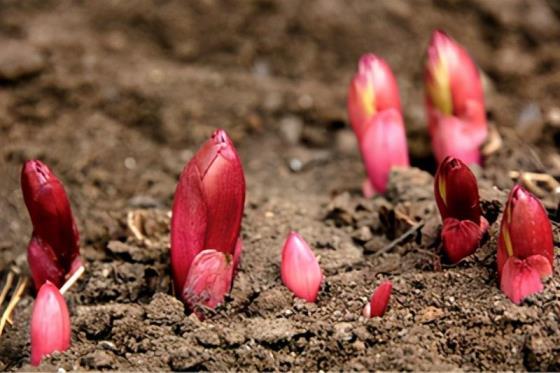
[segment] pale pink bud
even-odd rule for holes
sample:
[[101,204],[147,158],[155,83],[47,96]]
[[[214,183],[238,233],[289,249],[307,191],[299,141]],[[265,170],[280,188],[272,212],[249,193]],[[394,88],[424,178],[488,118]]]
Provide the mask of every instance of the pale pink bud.
[[281,269],[281,278],[286,287],[298,297],[310,302],[315,302],[323,280],[323,276],[317,259],[309,246],[297,232],[291,232],[286,240],[282,250]]
[[70,345],[71,333],[70,317],[66,303],[63,297],[56,286],[48,281],[41,286],[33,306],[31,322],[31,363],[35,366],[39,365],[43,357],[56,351],[62,352],[68,349]]

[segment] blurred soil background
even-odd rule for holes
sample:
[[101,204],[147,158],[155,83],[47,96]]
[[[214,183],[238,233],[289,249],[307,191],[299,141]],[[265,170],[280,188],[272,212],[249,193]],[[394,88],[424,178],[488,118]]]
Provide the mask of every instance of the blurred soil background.
[[[511,171],[535,172],[560,178],[560,2],[539,0],[371,1],[367,0],[127,1],[121,0],[0,2],[0,266],[5,272],[13,266],[27,272],[25,249],[32,230],[18,184],[22,162],[35,157],[46,162],[65,183],[79,226],[87,272],[67,295],[73,322],[72,348],[45,361],[40,369],[121,370],[404,370],[560,370],[560,277],[547,281],[544,292],[515,307],[497,288],[495,265],[497,220],[512,182]],[[439,216],[432,197],[432,161],[423,107],[423,63],[432,29],[441,27],[468,49],[484,73],[488,117],[503,141],[487,158],[484,169],[478,169],[484,212],[492,225],[480,251],[455,267],[440,259]],[[236,144],[244,164],[248,186],[243,232],[245,250],[239,274],[228,302],[203,323],[188,315],[183,305],[171,295],[168,248],[169,211],[179,173],[201,143],[218,127],[225,128]],[[399,81],[412,161],[419,168],[394,173],[387,195],[364,200],[359,189],[365,174],[346,115],[346,91],[360,54],[374,52],[388,61]],[[279,253],[289,230],[299,230],[319,255],[326,279],[316,305],[294,299],[279,280]],[[30,370],[28,325],[34,290],[29,288],[16,310],[13,324],[0,338],[0,370]],[[392,278],[394,290],[389,310],[383,319],[364,320],[361,309],[381,279]],[[553,219],[555,238],[558,242],[558,195],[550,185],[539,184],[538,192]]]

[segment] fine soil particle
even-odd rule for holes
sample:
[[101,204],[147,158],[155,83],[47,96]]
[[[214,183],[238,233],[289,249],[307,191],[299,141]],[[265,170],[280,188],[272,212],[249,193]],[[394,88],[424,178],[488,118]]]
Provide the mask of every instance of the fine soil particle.
[[[560,7],[544,0],[511,0],[499,7],[493,0],[425,1],[285,1],[121,2],[101,0],[81,3],[68,1],[8,2],[2,6],[0,29],[0,187],[0,269],[14,265],[26,272],[25,247],[32,231],[19,188],[19,173],[23,160],[37,157],[48,163],[65,184],[79,225],[86,273],[66,295],[72,318],[72,344],[68,351],[47,357],[39,368],[30,366],[29,323],[34,292],[28,289],[0,341],[0,368],[4,370],[300,370],[560,370],[560,281],[557,273],[545,283],[545,291],[515,306],[497,288],[495,254],[500,215],[512,181],[509,171],[530,171],[560,177],[560,108],[560,52],[558,48]],[[488,117],[502,137],[502,145],[486,159],[478,174],[483,211],[491,225],[479,251],[459,264],[450,266],[441,252],[439,216],[433,198],[433,163],[423,110],[422,66],[429,35],[434,28],[443,28],[468,48],[484,73]],[[239,150],[247,178],[247,200],[243,222],[244,256],[232,290],[225,303],[199,322],[172,293],[169,264],[169,212],[178,175],[202,142],[218,127],[226,128]],[[365,200],[360,191],[364,173],[354,138],[346,123],[345,94],[359,55],[371,51],[387,59],[399,80],[414,169],[393,171],[386,195]],[[298,230],[319,256],[325,279],[316,304],[299,301],[282,285],[279,275],[280,250],[289,230]],[[385,317],[364,320],[362,310],[378,283],[390,278],[395,288]],[[559,242],[558,196],[541,184],[541,197],[553,220],[555,242]]]

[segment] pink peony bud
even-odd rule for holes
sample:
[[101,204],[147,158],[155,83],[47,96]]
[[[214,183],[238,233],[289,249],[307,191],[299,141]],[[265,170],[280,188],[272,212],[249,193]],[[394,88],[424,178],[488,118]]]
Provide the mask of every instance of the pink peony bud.
[[[36,160],[26,161],[23,167],[21,177],[21,184],[24,200],[30,215],[33,227],[33,236],[28,248],[28,258],[36,289],[39,289],[45,280],[49,280],[57,286],[61,286],[66,276],[70,275],[72,270],[79,259],[79,235],[67,196],[62,184],[45,164]],[[40,263],[44,260],[50,263]],[[59,267],[54,270],[54,266]]]
[[281,278],[286,287],[298,297],[310,302],[315,302],[323,280],[323,276],[317,259],[309,246],[297,232],[291,232],[285,242],[282,250],[281,271]]
[[367,123],[376,113],[392,108],[399,112],[401,109],[398,87],[395,79],[390,68],[384,60],[372,54],[365,54],[360,59],[358,66],[358,71],[355,75],[349,87],[347,105],[350,122],[359,140],[365,132]]
[[241,162],[231,141],[224,130],[216,130],[212,136],[199,150],[183,170],[175,193],[171,226],[171,263],[175,289],[178,294],[183,293],[186,280],[194,259],[202,250],[214,250],[233,257],[235,263],[239,263],[242,246],[238,241],[243,213],[245,194],[245,182]]
[[[388,109],[374,116],[367,124],[365,132],[360,141],[360,149],[370,184],[375,192],[385,193],[391,169],[395,167],[405,167],[409,166],[409,161],[407,143],[405,130],[401,115],[396,109]],[[364,189],[365,195],[371,194]]]
[[432,35],[428,51],[428,56],[425,71],[426,103],[430,133],[432,137],[432,144],[436,158],[440,162],[447,156],[452,156],[460,159],[468,164],[480,163],[480,154],[479,147],[485,140],[488,132],[485,111],[483,91],[479,72],[466,50],[442,31],[436,30]]
[[546,211],[539,200],[518,184],[512,189],[503,213],[498,243],[497,262],[501,289],[514,303],[518,304],[526,297],[543,290],[541,279],[552,274],[554,263],[554,253],[552,227]]
[[[201,306],[213,309],[223,302],[225,295],[230,291],[233,275],[233,259],[230,254],[210,249],[200,251],[195,258],[191,265],[183,290],[182,296],[184,301],[190,309],[196,312]],[[197,315],[202,319],[202,314]]]
[[31,364],[35,366],[39,365],[43,357],[56,351],[62,352],[68,349],[70,345],[71,333],[70,317],[66,303],[56,286],[47,280],[41,287],[39,291],[33,306],[31,322]]
[[456,263],[465,257],[472,254],[479,247],[479,243],[489,224],[481,214],[477,181],[471,170],[461,160],[447,156],[439,166],[435,177],[434,188],[435,199],[443,221],[442,238],[444,251],[451,262]]
[[369,318],[378,317],[382,317],[386,311],[390,298],[392,291],[392,282],[389,280],[385,281],[377,287],[372,296],[369,303],[364,307],[363,313],[364,317]]

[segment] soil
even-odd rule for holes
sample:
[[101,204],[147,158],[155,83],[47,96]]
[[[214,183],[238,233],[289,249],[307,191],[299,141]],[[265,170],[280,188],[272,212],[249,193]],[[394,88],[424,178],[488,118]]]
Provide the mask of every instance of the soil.
[[[133,1],[100,0],[93,2],[55,1],[4,1],[0,7],[0,241],[0,269],[15,266],[26,272],[25,249],[32,230],[19,188],[19,171],[25,159],[40,158],[64,181],[79,225],[86,273],[66,295],[72,315],[72,347],[43,361],[40,370],[332,370],[560,370],[560,279],[558,273],[545,283],[545,292],[528,298],[519,307],[511,303],[497,288],[495,258],[499,213],[512,182],[508,172],[518,170],[560,175],[560,47],[560,7],[553,1],[532,0],[336,1]],[[432,192],[434,163],[426,134],[422,83],[423,57],[432,29],[442,28],[467,47],[484,72],[488,115],[504,141],[478,171],[484,214],[493,225],[476,254],[453,267],[440,254],[440,222]],[[227,302],[201,323],[171,293],[169,266],[169,211],[179,172],[198,147],[217,127],[225,128],[234,140],[244,164],[247,181],[247,200],[243,224],[244,258]],[[371,51],[387,59],[399,80],[414,169],[394,171],[387,194],[367,200],[359,193],[364,173],[345,111],[346,89],[360,54]],[[288,231],[297,229],[315,249],[326,277],[316,305],[294,299],[279,279],[279,253]],[[16,308],[13,325],[0,338],[0,369],[30,371],[28,328],[33,292],[30,288]],[[385,317],[365,320],[360,312],[375,287],[384,279],[392,279],[395,288]],[[546,188],[541,196],[550,213],[558,242],[558,196]],[[129,220],[141,235],[130,231]]]

